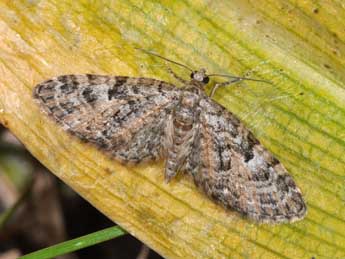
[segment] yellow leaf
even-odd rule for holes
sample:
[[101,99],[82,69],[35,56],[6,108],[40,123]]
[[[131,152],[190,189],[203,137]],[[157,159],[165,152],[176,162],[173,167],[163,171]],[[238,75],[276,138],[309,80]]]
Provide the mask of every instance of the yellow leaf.
[[[107,216],[164,256],[174,258],[345,258],[345,175],[344,171],[345,135],[344,125],[345,117],[345,72],[345,10],[342,1],[286,1],[282,0],[192,1],[66,1],[48,0],[44,1],[4,0],[0,4],[0,121],[12,131],[44,165]],[[106,157],[91,146],[82,143],[70,136],[40,112],[32,97],[32,89],[37,83],[60,74],[94,73],[149,77],[175,82],[167,75],[165,62],[136,50],[135,46],[150,50],[194,68],[206,67],[209,72],[242,75],[250,71],[250,77],[271,80],[273,85],[252,82],[221,89],[216,93],[215,100],[237,115],[251,129],[264,145],[276,155],[287,168],[302,191],[307,202],[308,214],[304,220],[292,224],[278,225],[258,225],[216,205],[199,192],[190,180],[182,177],[169,184],[163,184],[163,163],[153,163],[131,168],[122,166]],[[181,76],[190,77],[185,71],[175,68]]]

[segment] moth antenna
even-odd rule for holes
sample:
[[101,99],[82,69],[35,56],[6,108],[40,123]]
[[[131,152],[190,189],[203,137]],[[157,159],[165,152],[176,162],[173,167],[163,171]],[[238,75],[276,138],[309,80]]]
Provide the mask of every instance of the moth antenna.
[[144,49],[139,48],[135,47],[135,49],[145,52],[147,54],[152,55],[167,61],[180,66],[185,68],[192,72],[193,72],[193,70],[187,66],[183,64],[177,62],[169,59],[157,54]]
[[223,77],[236,79],[243,80],[255,81],[259,82],[263,82],[268,84],[272,84],[272,82],[266,80],[256,79],[244,77],[240,77],[228,75],[218,74],[210,74],[207,76],[214,76]]

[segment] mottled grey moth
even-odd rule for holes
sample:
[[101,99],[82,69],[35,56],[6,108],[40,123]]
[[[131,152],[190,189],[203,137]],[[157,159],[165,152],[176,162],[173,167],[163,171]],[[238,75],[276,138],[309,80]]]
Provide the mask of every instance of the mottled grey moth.
[[[204,69],[191,72],[191,80],[186,81],[173,74],[185,85],[180,88],[166,82],[150,78],[138,78],[122,76],[94,75],[90,74],[78,75],[62,75],[38,84],[34,90],[34,97],[44,112],[49,115],[67,131],[84,141],[92,143],[111,157],[123,163],[136,163],[161,159],[165,159],[165,180],[170,181],[179,171],[191,175],[196,185],[215,201],[225,207],[234,210],[256,221],[272,223],[291,222],[303,218],[306,212],[306,207],[299,189],[282,164],[267,151],[237,117],[211,99],[217,87],[244,80],[262,81],[241,77],[232,77],[231,81],[215,85],[209,97],[204,90],[210,78]],[[171,61],[176,64],[190,69],[184,65]]]

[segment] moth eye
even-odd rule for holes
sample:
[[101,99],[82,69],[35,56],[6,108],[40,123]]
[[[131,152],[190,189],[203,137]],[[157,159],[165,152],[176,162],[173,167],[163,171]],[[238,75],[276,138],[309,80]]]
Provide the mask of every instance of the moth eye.
[[203,83],[207,84],[209,81],[209,77],[207,76],[203,78]]
[[194,77],[194,72],[192,72],[190,76],[193,80]]

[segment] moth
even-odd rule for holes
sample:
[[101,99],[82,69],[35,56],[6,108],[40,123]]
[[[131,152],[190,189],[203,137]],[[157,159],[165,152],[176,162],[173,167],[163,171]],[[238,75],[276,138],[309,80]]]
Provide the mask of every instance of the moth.
[[34,97],[41,109],[65,130],[82,140],[93,144],[112,158],[122,163],[134,164],[154,160],[165,159],[165,178],[168,182],[181,172],[191,175],[196,185],[209,197],[217,203],[257,222],[272,223],[292,222],[303,218],[307,210],[302,194],[292,178],[284,167],[254,136],[237,117],[212,99],[217,88],[244,80],[261,81],[256,79],[228,76],[232,80],[214,85],[209,97],[206,93],[205,88],[209,81],[210,76],[225,76],[216,74],[207,74],[205,69],[193,70],[186,66],[153,53],[145,51],[149,54],[157,56],[191,71],[191,79],[186,81],[169,70],[176,79],[183,83],[184,87],[178,87],[167,82],[150,78],[85,74],[81,75],[62,75],[40,83],[34,89]]

